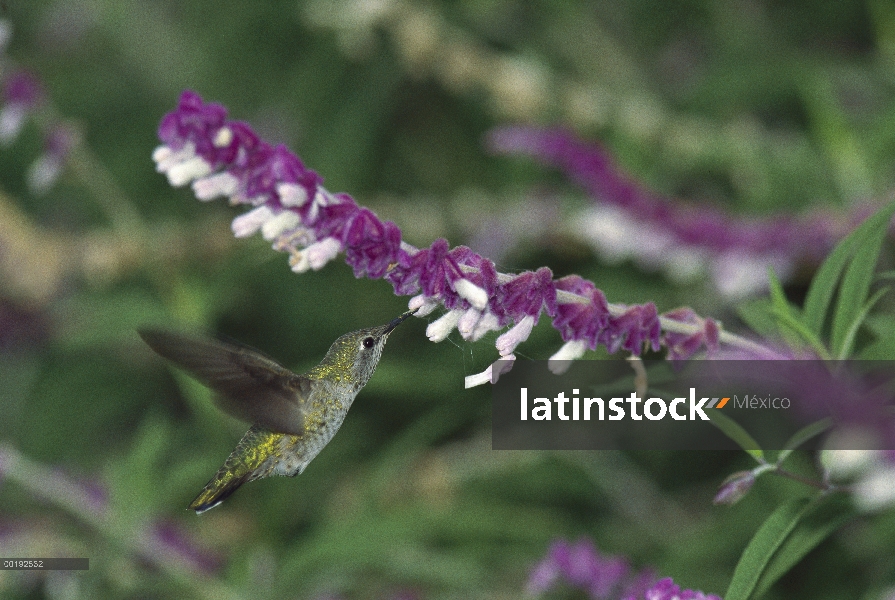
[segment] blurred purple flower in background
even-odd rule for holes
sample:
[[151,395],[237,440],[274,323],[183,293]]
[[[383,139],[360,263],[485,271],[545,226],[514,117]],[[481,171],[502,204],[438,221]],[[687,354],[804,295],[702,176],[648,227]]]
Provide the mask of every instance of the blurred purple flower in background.
[[497,154],[527,154],[544,164],[558,168],[593,197],[595,205],[577,217],[576,233],[590,242],[605,259],[611,262],[632,258],[645,268],[663,270],[672,279],[687,281],[707,271],[718,291],[729,297],[747,296],[767,290],[767,267],[772,266],[780,279],[786,279],[800,262],[818,263],[839,239],[870,214],[871,207],[859,207],[849,216],[815,210],[803,216],[777,215],[765,218],[747,217],[729,214],[714,206],[684,202],[656,194],[622,172],[606,149],[594,142],[585,141],[565,129],[509,126],[493,129],[488,138],[488,147]]
[[[681,590],[679,586],[675,584],[671,578],[664,578],[644,593],[643,600],[722,600],[721,597],[713,594],[706,594],[700,591],[692,590]],[[639,596],[629,600],[640,600]]]
[[18,67],[4,54],[7,45],[12,36],[12,26],[8,21],[0,19],[0,73],[2,77],[2,90],[0,94],[0,145],[5,146],[12,144],[21,133],[29,119],[41,110],[43,118],[34,120],[44,139],[44,153],[31,164],[27,176],[29,190],[35,194],[42,194],[49,190],[58,178],[72,149],[80,140],[72,128],[58,121],[49,105],[48,97],[38,76],[28,70]]
[[6,145],[10,143],[17,137],[30,113],[40,106],[45,99],[43,88],[37,77],[27,71],[21,70],[14,72],[6,77],[3,82],[2,97],[2,108],[0,108],[0,144]]
[[65,164],[67,158],[76,141],[76,134],[71,128],[61,124],[56,124],[44,137],[44,153],[33,162],[29,169],[27,178],[29,188],[33,194],[42,194],[48,191],[57,180]]
[[183,528],[180,524],[169,519],[163,519],[158,521],[151,526],[150,544],[157,547],[160,552],[173,554],[177,560],[187,564],[196,571],[206,574],[212,574],[220,570],[223,564],[222,558],[200,547]]
[[545,557],[534,566],[531,572],[526,590],[529,595],[538,596],[563,584],[586,593],[593,600],[722,600],[717,596],[690,590],[682,590],[669,578],[659,580],[651,570],[645,570],[639,573],[634,572],[626,559],[622,557],[602,555],[589,539],[583,538],[573,544],[561,539],[551,545]]

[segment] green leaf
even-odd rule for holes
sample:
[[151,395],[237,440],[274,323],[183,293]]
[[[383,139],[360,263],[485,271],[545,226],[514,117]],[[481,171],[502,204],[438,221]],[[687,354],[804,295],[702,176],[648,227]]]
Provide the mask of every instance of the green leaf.
[[815,334],[820,335],[831,302],[841,275],[847,264],[856,252],[860,238],[866,236],[868,231],[872,230],[879,222],[883,222],[883,230],[888,223],[895,209],[895,203],[883,209],[879,213],[869,218],[860,226],[839,243],[823,263],[812,281],[807,294],[804,310],[804,321]]
[[855,237],[854,257],[846,270],[841,283],[832,325],[831,345],[836,356],[841,356],[848,342],[849,332],[858,322],[869,292],[882,243],[895,210],[895,202],[869,218],[848,237]]
[[820,434],[829,429],[832,425],[832,420],[827,418],[808,425],[804,427],[791,436],[788,441],[784,444],[783,449],[778,455],[776,461],[778,465],[782,464],[789,455],[796,449],[810,439]]
[[736,422],[719,411],[712,411],[710,419],[712,423],[728,437],[738,444],[741,448],[753,457],[760,464],[766,463],[764,453],[757,441],[744,429]]
[[847,263],[852,256],[856,245],[857,228],[854,232],[842,240],[825,260],[812,280],[807,294],[803,313],[806,324],[815,335],[821,335],[825,318],[841,275]]
[[736,309],[738,315],[749,328],[763,338],[775,338],[779,336],[779,330],[775,314],[773,311],[771,302],[767,297],[741,303]]
[[792,312],[780,313],[775,308],[775,313],[781,326],[780,329],[787,339],[790,346],[795,347],[803,346],[805,342],[814,350],[817,355],[824,359],[831,358],[827,349],[821,340],[811,332],[807,325],[796,318]]
[[802,498],[787,502],[779,507],[769,516],[747,546],[734,572],[729,588],[723,596],[725,600],[749,600],[757,589],[775,554],[795,528],[810,506],[809,499]]
[[769,284],[773,313],[780,315],[786,315],[790,316],[797,321],[799,320],[798,309],[791,305],[786,298],[781,284],[773,269],[769,266],[768,271]]
[[881,313],[875,313],[868,316],[865,320],[864,325],[876,339],[861,350],[858,357],[862,360],[891,360],[895,359],[895,316]]
[[798,309],[787,301],[782,286],[773,269],[768,267],[768,275],[771,298],[771,312],[775,316],[779,332],[791,347],[800,347],[806,343],[821,357],[828,358],[829,354],[819,337],[811,331],[804,321],[803,317]]
[[755,598],[761,598],[773,584],[794,567],[806,555],[845,523],[855,517],[857,513],[848,495],[844,493],[837,493],[823,496],[812,502],[808,509],[804,512],[797,526],[782,544],[761,576],[756,588]]
[[851,353],[857,333],[872,308],[891,288],[887,287],[877,291],[866,303],[859,313],[856,316],[852,324],[846,333],[842,348],[837,355],[840,360],[845,360]]

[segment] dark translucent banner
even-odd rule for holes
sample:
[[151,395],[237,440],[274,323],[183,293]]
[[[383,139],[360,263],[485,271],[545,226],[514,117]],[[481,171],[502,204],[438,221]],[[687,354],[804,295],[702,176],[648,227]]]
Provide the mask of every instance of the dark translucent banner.
[[89,558],[0,558],[0,570],[89,570]]
[[547,361],[518,361],[493,384],[493,449],[603,449],[714,450],[742,448],[744,444],[765,450],[781,450],[796,445],[818,447],[834,449],[895,449],[895,361],[796,361],[692,360],[676,367],[666,361],[644,361],[637,366],[626,360],[551,362],[554,371],[566,371],[559,376],[549,370]]

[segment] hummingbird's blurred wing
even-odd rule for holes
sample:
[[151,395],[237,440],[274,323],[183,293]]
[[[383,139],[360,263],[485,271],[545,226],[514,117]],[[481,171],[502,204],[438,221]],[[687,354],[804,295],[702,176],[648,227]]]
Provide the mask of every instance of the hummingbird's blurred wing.
[[310,394],[311,382],[307,378],[297,375],[253,349],[210,339],[155,329],[139,329],[138,334],[158,354],[171,361],[217,393],[217,405],[232,416],[244,421],[258,424],[275,432],[296,435],[302,435],[304,419],[302,401]]

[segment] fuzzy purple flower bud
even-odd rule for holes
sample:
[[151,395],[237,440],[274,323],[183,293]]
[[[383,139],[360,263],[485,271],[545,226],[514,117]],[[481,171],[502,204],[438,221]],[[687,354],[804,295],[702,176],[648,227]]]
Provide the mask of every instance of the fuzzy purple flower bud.
[[662,335],[662,342],[668,349],[668,358],[674,361],[687,360],[704,347],[710,354],[718,349],[720,331],[715,321],[709,318],[705,319],[698,316],[695,312],[688,308],[680,308],[666,313],[662,316],[669,320],[698,326],[700,329],[693,333],[678,333],[666,330]]
[[343,241],[347,250],[346,262],[353,267],[355,277],[381,278],[387,271],[389,265],[396,261],[401,242],[400,231],[394,223],[388,221],[384,223],[380,222],[372,212],[364,208],[354,217],[345,233]]
[[590,350],[595,350],[599,341],[599,335],[607,326],[611,317],[605,296],[594,284],[576,275],[572,275],[556,280],[556,289],[568,292],[586,298],[586,302],[570,302],[559,304],[557,308],[557,316],[553,324],[559,331],[564,341],[580,340],[586,342]]
[[713,501],[716,504],[732,505],[738,502],[745,496],[755,483],[756,477],[754,471],[742,471],[734,473],[727,477],[720,487]]
[[495,313],[513,317],[532,316],[537,323],[537,318],[543,309],[551,317],[555,317],[557,309],[556,290],[552,278],[552,273],[548,267],[541,267],[538,271],[521,273],[506,283],[499,286],[496,293],[496,306],[500,308]]
[[606,346],[610,353],[614,353],[620,349],[624,349],[636,355],[640,355],[643,351],[645,345],[655,351],[659,350],[661,328],[655,305],[651,303],[637,305],[626,308],[622,314],[610,316],[608,325],[600,332],[599,341]]

